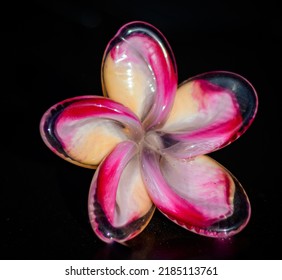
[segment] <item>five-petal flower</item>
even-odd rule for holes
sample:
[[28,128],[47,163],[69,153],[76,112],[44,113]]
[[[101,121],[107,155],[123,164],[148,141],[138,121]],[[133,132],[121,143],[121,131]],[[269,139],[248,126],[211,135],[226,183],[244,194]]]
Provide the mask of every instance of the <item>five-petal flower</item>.
[[156,207],[171,220],[185,228],[202,235],[214,237],[227,237],[239,232],[246,226],[250,217],[250,203],[245,191],[233,175],[216,161],[206,155],[227,145],[239,137],[250,125],[254,119],[257,109],[257,94],[252,85],[243,77],[234,73],[223,71],[208,72],[186,80],[177,87],[177,69],[173,53],[167,41],[160,31],[148,23],[136,21],[124,25],[109,43],[105,51],[102,63],[102,82],[104,96],[81,96],[65,100],[51,107],[43,116],[40,123],[40,133],[47,146],[55,153],[64,159],[80,166],[96,169],[90,188],[88,206],[90,222],[96,235],[105,242],[124,242],[134,237],[142,231],[150,220]]

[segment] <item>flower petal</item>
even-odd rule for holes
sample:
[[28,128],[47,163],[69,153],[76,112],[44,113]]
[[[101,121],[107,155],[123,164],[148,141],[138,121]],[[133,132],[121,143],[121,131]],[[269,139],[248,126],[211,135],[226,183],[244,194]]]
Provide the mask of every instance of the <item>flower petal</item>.
[[104,97],[92,96],[82,96],[65,100],[51,107],[43,116],[40,123],[40,133],[45,143],[51,150],[62,158],[68,161],[81,166],[91,168],[96,168],[103,158],[119,143],[127,139],[132,139],[136,140],[142,137],[142,131],[141,124],[137,117],[124,106]]
[[120,242],[124,242],[134,237],[143,230],[150,220],[154,212],[155,208],[151,200],[148,195],[141,176],[138,148],[136,144],[130,141],[126,141],[119,144],[104,160],[98,168],[92,181],[89,196],[89,201],[88,205],[90,222],[94,231],[101,240],[109,243],[115,241]]
[[109,97],[123,104],[129,108],[144,122],[144,126],[148,128],[158,125],[166,119],[172,106],[177,86],[177,73],[175,61],[171,48],[163,35],[153,26],[144,22],[132,22],[123,26],[109,43],[105,51],[102,66],[102,80],[104,95]]
[[253,121],[257,110],[257,95],[255,90],[249,82],[244,78],[234,73],[226,72],[210,72],[195,77],[188,80],[179,87],[171,113],[167,121],[160,130],[166,146],[165,153],[181,158],[190,158],[202,154],[210,153],[227,145],[243,134]]
[[147,187],[150,196],[157,208],[170,219],[181,226],[196,233],[210,237],[225,237],[233,235],[242,230],[248,222],[250,217],[250,205],[249,200],[243,188],[234,176],[228,171],[214,160],[207,156],[200,156],[190,160],[182,160],[173,158],[163,157],[149,149],[145,148],[142,155],[143,177]]

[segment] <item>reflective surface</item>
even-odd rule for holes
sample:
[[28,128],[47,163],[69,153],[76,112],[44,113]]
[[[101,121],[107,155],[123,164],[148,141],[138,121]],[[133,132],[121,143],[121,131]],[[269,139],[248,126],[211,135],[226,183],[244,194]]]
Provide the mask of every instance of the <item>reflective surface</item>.
[[200,74],[185,81],[177,88],[177,69],[173,53],[167,41],[160,31],[147,22],[134,21],[123,25],[105,49],[102,65],[102,86],[105,97],[93,96],[83,96],[67,99],[49,108],[40,120],[40,133],[44,142],[55,154],[72,163],[90,168],[98,168],[91,183],[88,200],[88,210],[90,222],[95,233],[102,240],[108,243],[115,241],[123,243],[135,237],[142,232],[151,220],[156,206],[166,217],[182,227],[195,233],[209,237],[226,238],[238,233],[246,226],[250,218],[250,203],[246,193],[236,178],[227,170],[215,161],[204,155],[215,151],[231,143],[244,133],[253,121],[257,111],[257,94],[252,85],[243,77],[235,73],[223,71],[217,71]]
[[[277,7],[271,3],[244,6],[217,5],[213,2],[206,2],[209,8],[197,2],[190,3],[190,8],[184,11],[180,5],[169,2],[169,9],[158,5],[156,10],[148,10],[145,4],[136,11],[141,19],[148,19],[166,35],[174,51],[179,71],[179,82],[205,71],[226,69],[240,73],[254,84],[260,98],[260,106],[255,121],[245,135],[232,144],[210,155],[230,170],[244,186],[252,205],[252,216],[246,228],[239,234],[225,240],[204,237],[192,233],[171,222],[157,210],[145,230],[131,241],[137,243],[127,247],[116,243],[106,244],[93,234],[87,215],[87,202],[89,187],[94,171],[65,162],[47,149],[38,133],[38,120],[46,109],[61,100],[80,95],[102,94],[99,72],[103,53],[107,43],[122,24],[133,18],[133,8],[130,1],[127,11],[117,2],[121,16],[113,6],[102,7],[105,12],[95,24],[97,9],[85,5],[85,1],[80,1],[74,10],[69,10],[70,2],[57,6],[50,2],[34,1],[18,3],[17,7],[21,12],[17,15],[13,37],[18,43],[14,45],[16,70],[10,89],[4,96],[2,110],[5,120],[2,124],[3,158],[1,189],[2,228],[1,259],[8,259],[224,259],[278,259],[276,251],[282,248],[280,232],[277,228],[281,228],[281,209],[280,166],[275,163],[281,152],[274,139],[280,139],[280,103],[275,101],[280,90],[280,71],[274,67],[281,55],[281,34]],[[18,116],[18,123],[11,118],[11,114]],[[113,15],[106,13],[111,8]],[[262,40],[267,40],[267,44],[262,44]]]

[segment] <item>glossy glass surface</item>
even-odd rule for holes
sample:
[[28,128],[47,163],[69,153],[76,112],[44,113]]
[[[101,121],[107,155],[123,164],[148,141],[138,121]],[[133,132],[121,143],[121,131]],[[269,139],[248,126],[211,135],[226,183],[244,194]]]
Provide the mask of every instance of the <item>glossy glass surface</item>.
[[188,79],[178,86],[177,68],[173,53],[167,41],[160,31],[146,22],[130,22],[122,27],[107,45],[102,62],[101,74],[104,97],[96,96],[83,96],[67,99],[56,104],[46,111],[41,120],[40,127],[41,136],[48,147],[61,158],[80,166],[97,169],[91,183],[88,202],[89,218],[94,231],[100,239],[106,242],[116,241],[123,243],[135,237],[146,227],[152,217],[156,207],[172,221],[192,232],[209,237],[228,237],[241,231],[247,224],[250,218],[251,208],[247,194],[234,175],[214,160],[206,155],[230,144],[244,133],[252,123],[257,111],[257,94],[250,82],[238,74],[225,71],[217,71],[204,73]]

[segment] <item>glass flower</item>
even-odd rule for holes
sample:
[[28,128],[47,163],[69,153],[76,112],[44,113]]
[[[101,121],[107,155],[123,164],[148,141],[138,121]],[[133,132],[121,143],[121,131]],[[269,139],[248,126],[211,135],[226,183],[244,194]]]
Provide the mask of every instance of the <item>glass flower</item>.
[[232,174],[215,160],[206,155],[226,146],[243,134],[253,121],[257,110],[257,94],[252,85],[243,77],[235,73],[224,71],[217,71],[204,73],[188,79],[177,86],[177,69],[174,56],[170,46],[166,39],[158,29],[146,22],[136,21],[123,25],[107,46],[102,61],[101,73],[103,96],[79,96],[62,101],[48,109],[40,121],[40,133],[44,142],[55,154],[72,163],[84,167],[96,169],[89,191],[88,207],[90,223],[97,236],[105,242],[124,242],[138,235],[146,226],[152,217],[156,207],[170,220],[195,233],[206,236],[224,238],[240,232],[248,223],[251,211],[249,199],[242,186]]

